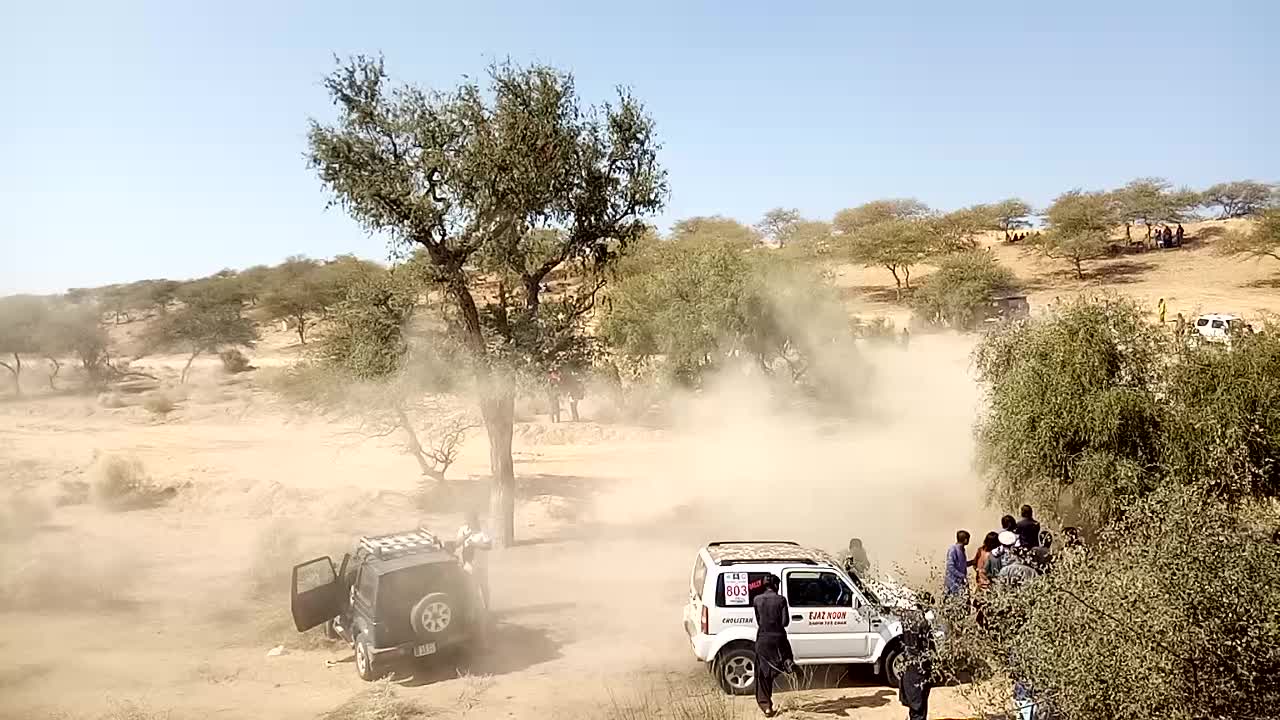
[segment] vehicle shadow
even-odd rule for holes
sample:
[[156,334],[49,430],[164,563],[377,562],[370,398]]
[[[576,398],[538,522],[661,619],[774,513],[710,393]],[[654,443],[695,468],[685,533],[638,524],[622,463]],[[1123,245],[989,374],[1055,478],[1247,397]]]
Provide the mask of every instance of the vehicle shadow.
[[398,684],[407,687],[419,687],[467,675],[502,675],[519,671],[561,657],[561,643],[554,639],[546,629],[503,622],[499,622],[493,629],[486,649],[471,653],[463,652],[443,658],[434,658],[426,661],[406,660],[388,666]]
[[786,691],[824,690],[846,688],[885,688],[882,679],[876,675],[872,665],[813,665],[802,666],[799,673],[793,676],[781,676],[778,680],[778,689]]
[[854,717],[853,711],[881,707],[885,706],[895,699],[895,692],[888,688],[883,688],[870,695],[848,695],[837,698],[825,698],[813,700],[801,700],[793,704],[788,704],[788,710],[841,717]]

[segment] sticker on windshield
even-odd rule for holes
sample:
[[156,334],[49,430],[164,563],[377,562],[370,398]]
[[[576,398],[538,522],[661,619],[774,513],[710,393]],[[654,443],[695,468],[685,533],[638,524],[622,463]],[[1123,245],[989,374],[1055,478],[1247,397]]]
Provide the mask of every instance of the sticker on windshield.
[[731,606],[744,606],[750,604],[749,594],[748,573],[744,572],[733,572],[724,574],[725,604]]

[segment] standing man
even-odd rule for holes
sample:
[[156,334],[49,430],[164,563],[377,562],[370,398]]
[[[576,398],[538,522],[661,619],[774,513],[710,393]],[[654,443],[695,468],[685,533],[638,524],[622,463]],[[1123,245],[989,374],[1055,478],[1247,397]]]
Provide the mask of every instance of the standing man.
[[931,642],[932,632],[925,614],[917,607],[903,613],[902,645],[903,671],[900,676],[899,697],[900,703],[908,709],[908,720],[926,720],[928,711],[928,701],[932,683]]
[[1158,319],[1159,322],[1162,326],[1166,321],[1167,306],[1164,298],[1160,298],[1157,305]]
[[1020,510],[1021,519],[1016,522],[1015,531],[1019,539],[1019,546],[1028,549],[1039,546],[1041,526],[1033,517],[1032,506],[1024,504]]
[[773,706],[772,696],[774,680],[779,672],[790,672],[793,662],[793,655],[786,631],[790,619],[788,603],[778,592],[780,581],[777,576],[768,573],[763,581],[763,590],[752,602],[757,627],[755,675],[755,695],[758,704],[765,717],[773,717],[776,713]]
[[[967,559],[966,547],[970,540],[970,534],[963,529],[956,532],[956,543],[949,548],[946,560],[944,583],[948,609],[957,609],[958,604],[967,598],[968,583],[967,569],[971,563]],[[967,602],[965,609],[967,613]]]
[[489,609],[490,603],[486,552],[492,548],[492,540],[481,528],[478,512],[472,510],[467,512],[464,524],[458,529],[456,550],[463,563],[463,569],[470,573],[478,586],[485,609]]
[[549,416],[552,423],[559,423],[561,419],[560,414],[560,389],[561,379],[558,371],[551,371],[548,375],[548,383],[546,391],[549,409]]

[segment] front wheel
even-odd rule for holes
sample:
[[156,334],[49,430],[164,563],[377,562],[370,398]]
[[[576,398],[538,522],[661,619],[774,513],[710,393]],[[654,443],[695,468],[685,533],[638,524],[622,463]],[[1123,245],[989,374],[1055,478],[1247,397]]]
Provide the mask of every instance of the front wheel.
[[904,670],[905,660],[900,643],[895,642],[886,649],[881,661],[882,665],[881,672],[886,684],[895,688],[900,687],[902,674]]
[[754,693],[756,677],[755,671],[756,663],[756,655],[753,648],[745,647],[737,647],[721,653],[713,664],[714,671],[718,682],[723,691],[732,695],[749,695]]

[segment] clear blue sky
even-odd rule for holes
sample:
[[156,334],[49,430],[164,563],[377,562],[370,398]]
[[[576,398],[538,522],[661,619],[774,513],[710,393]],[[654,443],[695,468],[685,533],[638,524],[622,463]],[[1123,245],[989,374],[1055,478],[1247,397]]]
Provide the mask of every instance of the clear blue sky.
[[337,209],[325,211],[326,196],[304,161],[306,120],[331,112],[320,83],[336,55],[383,52],[395,77],[443,88],[497,58],[547,62],[575,72],[586,100],[603,100],[615,84],[626,84],[646,103],[658,123],[673,195],[661,223],[696,214],[726,214],[752,223],[770,206],[795,206],[815,218],[876,197],[911,195],[943,209],[1018,194],[1039,205],[1065,189],[1114,187],[1136,176],[1157,175],[1197,187],[1237,177],[1280,181],[1280,82],[1280,2],[956,2],[877,4],[850,2],[525,3],[343,2],[4,2],[0,24],[0,292],[47,291],[150,277],[187,277],[303,254],[322,258],[346,251],[385,260],[384,241],[366,236]]

